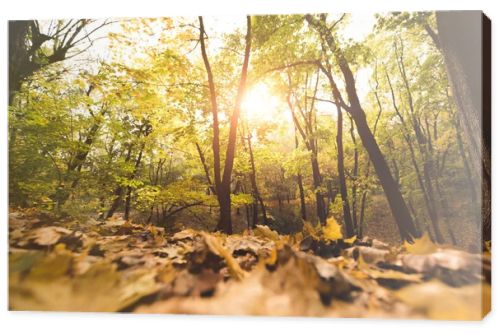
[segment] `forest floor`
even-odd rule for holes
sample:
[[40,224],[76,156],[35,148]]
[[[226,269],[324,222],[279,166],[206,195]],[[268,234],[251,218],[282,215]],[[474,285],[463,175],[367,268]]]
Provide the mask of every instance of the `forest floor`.
[[324,228],[305,225],[303,231],[293,235],[280,235],[263,225],[241,234],[227,235],[186,229],[176,233],[166,233],[162,228],[129,222],[118,218],[105,221],[89,220],[83,223],[72,220],[55,220],[35,210],[11,210],[9,217],[9,306],[11,310],[90,311],[154,313],[338,317],[379,317],[478,320],[489,310],[491,265],[489,252],[471,253],[447,246],[437,246],[426,236],[413,243],[394,247],[375,239],[342,239],[339,227],[333,220]]

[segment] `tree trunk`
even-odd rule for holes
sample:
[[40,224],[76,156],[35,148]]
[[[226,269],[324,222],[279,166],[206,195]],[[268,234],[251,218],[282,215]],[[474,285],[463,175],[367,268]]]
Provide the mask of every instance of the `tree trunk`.
[[237,131],[241,105],[245,91],[251,47],[251,17],[247,15],[247,30],[245,38],[245,52],[236,99],[235,107],[230,119],[230,125],[228,143],[226,153],[224,169],[222,177],[220,167],[220,153],[219,130],[217,96],[212,71],[206,50],[205,39],[205,31],[203,17],[199,16],[200,31],[199,40],[201,48],[202,56],[207,74],[213,119],[213,142],[212,142],[214,157],[214,171],[215,187],[220,207],[220,218],[216,228],[218,230],[228,234],[232,234],[231,208],[230,187],[233,167],[235,154]]
[[[300,206],[301,216],[303,220],[307,220],[305,197],[305,196],[303,184],[302,175],[299,171],[299,173],[297,173],[297,180],[299,191],[300,202]],[[299,146],[298,143],[298,139],[296,133],[296,127],[295,130],[295,137],[294,135],[295,141],[295,147],[297,150]]]
[[[115,212],[119,207],[121,203],[122,199],[123,190],[123,186],[119,185],[115,188],[115,190],[113,194],[114,199],[112,203],[112,204],[107,212],[104,217],[106,219],[111,218]],[[126,163],[130,160],[132,152],[132,149],[133,145],[129,145],[128,151],[125,160]]]
[[[301,136],[306,147],[310,154],[311,163],[313,179],[313,190],[315,194],[316,202],[316,210],[318,219],[321,225],[326,224],[326,213],[324,200],[320,190],[322,180],[317,157],[317,148],[313,138],[309,138],[308,133],[302,128],[297,117],[289,94],[287,98],[287,102],[296,128]],[[306,130],[307,132],[307,128],[311,126],[310,124],[306,124]]]
[[195,143],[195,144],[204,170],[205,175],[208,185],[209,192],[212,192],[210,193],[215,194],[215,189],[211,179],[208,165],[207,165],[205,156],[198,142]]
[[337,134],[336,139],[337,143],[338,157],[337,161],[338,165],[339,182],[339,186],[341,195],[343,210],[343,217],[346,234],[348,238],[352,237],[355,233],[350,210],[346,182],[344,166],[343,138],[343,118],[341,109],[339,104],[337,107]]
[[[115,189],[115,199],[107,214],[106,213],[106,218],[112,217],[114,213],[118,208],[122,202],[122,198],[124,187],[120,185]],[[137,175],[142,158],[145,145],[145,143],[143,142],[140,150],[135,162],[133,171],[131,175],[129,176],[129,180],[133,180]],[[126,195],[126,200],[125,215],[124,219],[127,220],[129,216],[130,210],[130,197],[132,192],[132,188],[128,185]],[[132,146],[130,146],[126,161],[130,160],[131,149]]]
[[[265,205],[258,188],[256,176],[256,169],[251,140],[251,136],[249,133],[247,136],[247,142],[251,167],[251,176],[250,174],[251,181],[252,191],[255,201],[259,203],[261,207],[263,219],[266,226],[268,223],[267,213]],[[254,227],[257,223],[258,211],[258,207],[259,206],[255,205],[254,222]]]
[[313,179],[313,183],[316,200],[316,206],[318,219],[321,225],[326,225],[326,213],[324,200],[320,190],[322,180],[321,179],[321,175],[317,158],[316,154],[311,152],[311,160]]
[[232,234],[233,230],[232,231],[231,208],[230,187],[225,185],[221,185],[219,193],[217,197],[220,209],[220,216],[219,221],[217,225],[217,230],[221,231],[227,234]]
[[124,217],[125,220],[129,220],[130,215],[131,201],[132,187],[128,186],[127,189],[125,200],[125,204]]
[[359,155],[357,147],[357,143],[356,138],[354,132],[354,126],[352,118],[350,116],[350,133],[351,137],[354,147],[354,163],[352,175],[352,185],[351,189],[352,197],[351,204],[352,202],[352,218],[354,230],[357,232],[358,228],[357,211],[357,199],[358,187],[359,165]]

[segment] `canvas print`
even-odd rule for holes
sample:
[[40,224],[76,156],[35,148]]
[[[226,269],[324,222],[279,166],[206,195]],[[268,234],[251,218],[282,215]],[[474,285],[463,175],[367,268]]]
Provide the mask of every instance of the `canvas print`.
[[489,312],[491,284],[490,161],[490,22],[481,11],[441,11],[431,12],[358,13],[137,18],[25,20],[9,20],[8,118],[9,168],[9,308],[13,311],[55,311],[320,317],[357,317],[462,320],[480,320]]

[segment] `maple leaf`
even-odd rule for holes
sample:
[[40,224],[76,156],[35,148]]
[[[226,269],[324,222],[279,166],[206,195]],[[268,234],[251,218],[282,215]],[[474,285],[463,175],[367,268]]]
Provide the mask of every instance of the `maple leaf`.
[[415,239],[413,244],[409,243],[410,242],[405,241],[403,245],[404,247],[409,253],[419,255],[429,254],[435,252],[438,248],[432,241],[429,236],[427,232],[423,234],[421,238]]
[[331,217],[327,219],[326,225],[322,228],[323,236],[325,239],[333,241],[338,240],[343,238],[342,229],[341,225],[337,223],[337,221],[332,217]]

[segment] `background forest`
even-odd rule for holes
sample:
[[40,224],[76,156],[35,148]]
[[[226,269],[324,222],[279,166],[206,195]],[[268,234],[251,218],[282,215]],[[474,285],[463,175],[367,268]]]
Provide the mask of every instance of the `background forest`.
[[186,18],[12,22],[11,33],[20,35],[11,49],[16,57],[10,65],[9,150],[9,193],[12,207],[33,207],[79,218],[108,218],[115,214],[174,230],[187,226],[209,230],[238,231],[263,223],[285,235],[302,230],[302,220],[324,223],[330,215],[343,224],[348,236],[368,234],[393,243],[427,230],[433,240],[468,247],[478,238],[480,189],[475,165],[463,136],[447,75],[442,50],[436,45],[435,18],[431,13],[378,15],[357,23],[349,15],[287,16],[258,16],[241,20],[205,19]]
[[481,56],[480,25],[480,12],[419,12],[415,13],[268,15],[240,17],[196,17],[10,21],[9,26],[9,268],[10,308],[17,310],[113,311],[159,313],[250,314],[276,315],[425,317],[435,319],[479,319],[489,310],[491,266],[490,259],[490,172],[488,139],[482,137],[481,61],[462,58],[465,37]]

